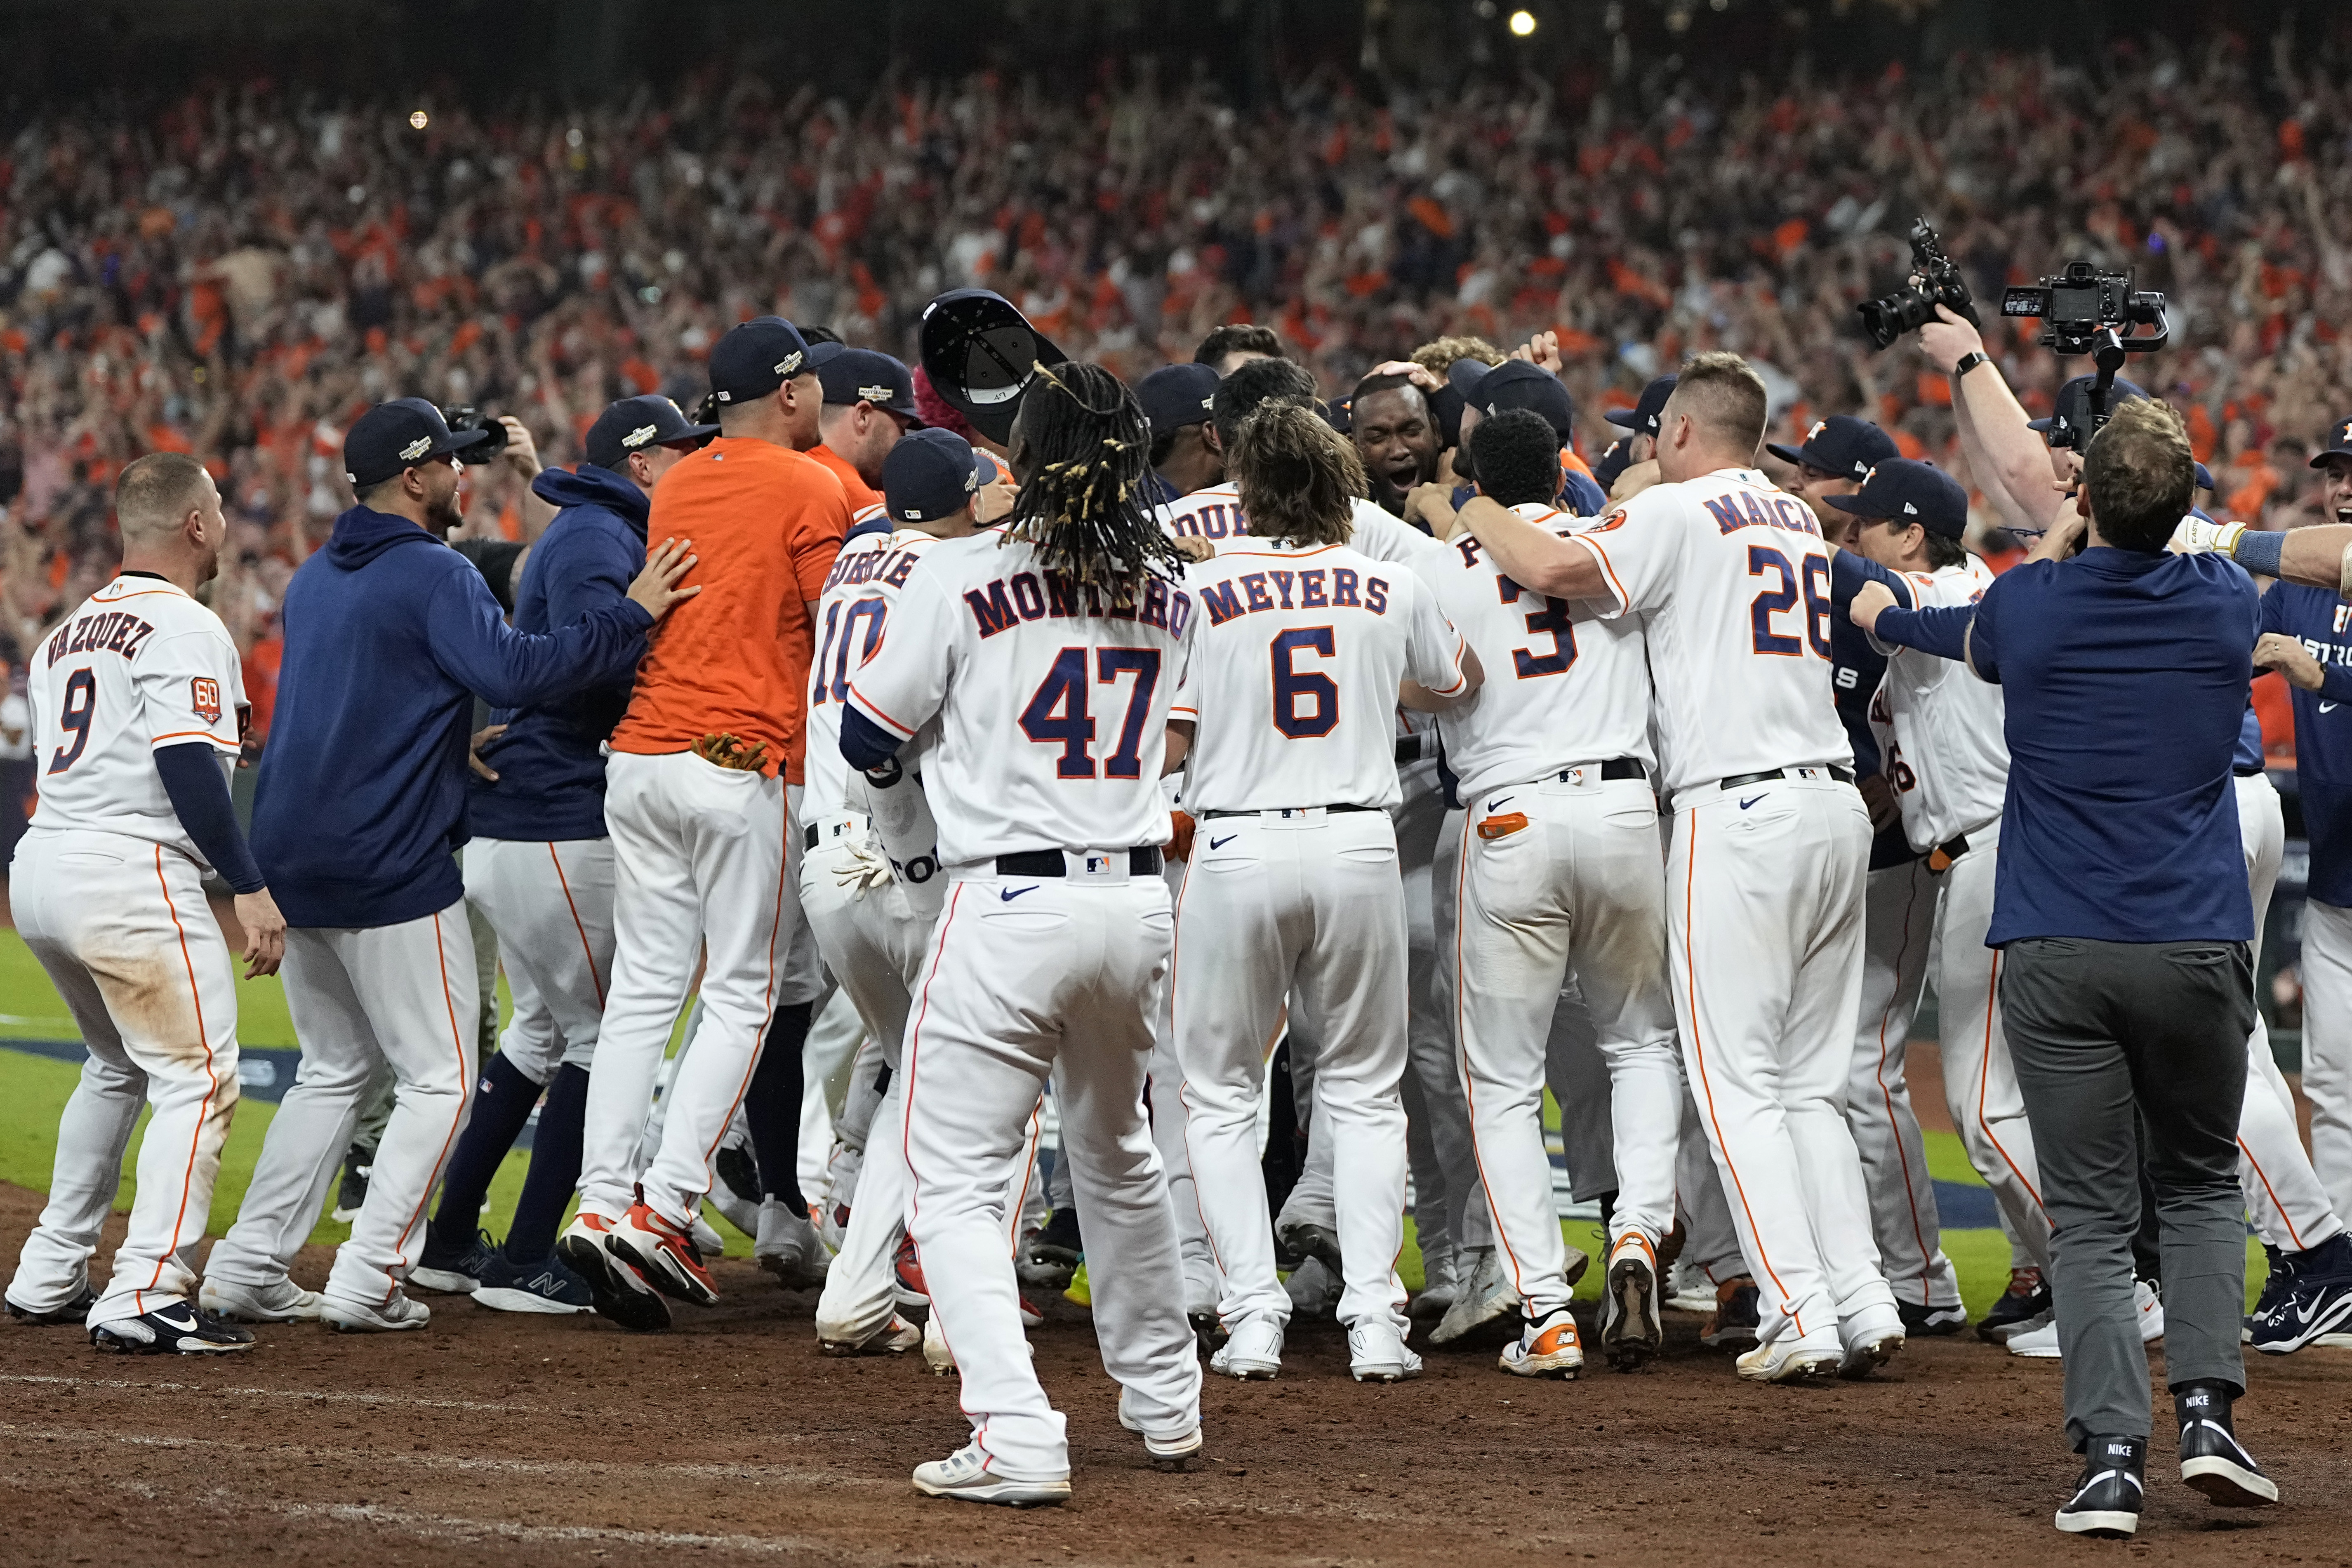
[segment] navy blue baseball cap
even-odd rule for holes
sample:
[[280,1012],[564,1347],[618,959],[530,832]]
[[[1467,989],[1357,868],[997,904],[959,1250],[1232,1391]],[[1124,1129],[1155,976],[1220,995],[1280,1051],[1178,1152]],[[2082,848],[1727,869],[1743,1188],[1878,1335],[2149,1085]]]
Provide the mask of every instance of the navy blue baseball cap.
[[1965,534],[1969,510],[1967,490],[1953,478],[1927,462],[1896,458],[1874,466],[1865,476],[1861,489],[1853,494],[1826,497],[1829,506],[1860,518],[1919,522],[1931,532],[1957,540]]
[[[1572,436],[1574,415],[1572,400],[1565,385],[1553,374],[1528,361],[1507,360],[1497,365],[1483,368],[1475,377],[1455,381],[1449,371],[1449,383],[1461,392],[1468,405],[1489,416],[1510,409],[1528,409],[1543,416],[1565,444]],[[1475,361],[1456,361],[1454,370]]]
[[1629,436],[1613,442],[1605,450],[1593,469],[1593,478],[1605,496],[1612,489],[1616,481],[1632,464],[1631,439]]
[[1811,467],[1842,477],[1863,480],[1873,467],[1896,458],[1900,452],[1892,437],[1872,421],[1840,414],[1814,423],[1799,447],[1768,443],[1765,449],[1786,463]]
[[[2052,416],[2028,421],[2031,428],[2044,433],[2051,446],[2079,448],[2091,428],[2090,395],[2098,382],[2095,374],[2074,377],[2062,386],[2056,395]],[[2107,399],[2106,412],[2110,415],[2126,403],[2144,399],[2147,395],[2134,383],[2119,378],[2113,382]]]
[[1038,331],[1011,301],[988,289],[952,289],[925,305],[918,324],[919,361],[934,390],[984,437],[1001,444],[1009,442],[1019,407],[1039,368],[1065,363],[1069,357]]
[[1643,389],[1633,409],[1610,410],[1604,416],[1607,421],[1635,435],[1644,435],[1655,438],[1660,433],[1660,416],[1678,380],[1678,375],[1670,374],[1654,379]]
[[1155,440],[1185,426],[1212,421],[1212,404],[1220,379],[1213,366],[1196,363],[1173,363],[1150,373],[1135,384],[1135,395]]
[[430,459],[460,451],[488,438],[488,431],[478,429],[453,434],[440,410],[426,399],[404,397],[374,405],[360,417],[346,435],[342,447],[346,478],[355,489],[366,490]]
[[659,394],[620,399],[604,411],[589,428],[583,443],[587,461],[597,467],[616,471],[625,468],[629,453],[650,447],[698,443],[717,433],[718,426],[691,424],[672,400]]
[[819,373],[824,404],[849,406],[862,401],[898,416],[919,426],[923,423],[915,403],[911,371],[892,355],[870,349],[845,347],[820,363]]
[[809,345],[790,321],[770,315],[753,318],[730,328],[712,348],[708,361],[711,385],[719,405],[731,406],[768,396],[787,381],[814,372],[845,351],[839,342]]
[[925,428],[909,433],[894,445],[884,461],[882,478],[886,503],[891,521],[929,521],[951,515],[970,505],[983,479],[974,448],[963,438],[945,429]]
[[2309,467],[2315,468],[2325,466],[2328,458],[2335,457],[2352,458],[2352,416],[2331,426],[2329,444],[2311,458]]

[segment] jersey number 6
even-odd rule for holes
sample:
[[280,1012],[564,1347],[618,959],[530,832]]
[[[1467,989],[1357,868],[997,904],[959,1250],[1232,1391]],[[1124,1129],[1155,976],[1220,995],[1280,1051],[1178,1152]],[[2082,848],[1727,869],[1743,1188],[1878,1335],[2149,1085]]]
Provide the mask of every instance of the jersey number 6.
[[1063,780],[1096,778],[1097,766],[1089,751],[1097,731],[1089,705],[1090,683],[1111,684],[1126,674],[1134,677],[1116,750],[1102,764],[1102,777],[1134,780],[1141,776],[1140,739],[1160,670],[1161,652],[1145,648],[1066,647],[1058,653],[1049,671],[1020,715],[1020,726],[1032,742],[1063,745],[1055,773]]
[[[1278,731],[1290,740],[1326,736],[1335,729],[1339,720],[1339,688],[1326,674],[1298,671],[1296,661],[1303,650],[1328,659],[1335,657],[1334,630],[1329,626],[1292,628],[1278,633],[1269,644],[1273,693],[1272,721]],[[1311,702],[1311,709],[1302,713],[1301,700]]]

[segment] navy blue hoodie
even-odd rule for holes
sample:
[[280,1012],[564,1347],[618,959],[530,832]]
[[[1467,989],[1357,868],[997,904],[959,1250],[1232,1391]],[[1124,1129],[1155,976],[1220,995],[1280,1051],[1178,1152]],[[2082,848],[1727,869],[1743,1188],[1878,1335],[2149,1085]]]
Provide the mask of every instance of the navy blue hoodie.
[[411,521],[359,505],[338,517],[329,542],[295,573],[283,605],[284,655],[272,727],[259,768],[251,840],[257,858],[289,925],[311,928],[382,927],[424,917],[457,902],[463,886],[453,851],[465,842],[468,733],[476,693],[495,706],[520,707],[626,677],[643,652],[652,616],[625,599],[551,636],[526,636],[509,627],[485,581],[469,562]]
[[[468,826],[476,837],[544,841],[604,837],[604,759],[602,747],[628,707],[634,671],[611,683],[592,686],[562,697],[492,712],[492,721],[509,726],[482,754],[500,778],[495,783],[469,773]],[[591,610],[618,603],[644,565],[650,497],[624,476],[584,463],[576,473],[549,468],[534,480],[533,491],[562,510],[530,552],[516,595],[511,624],[520,633],[541,634],[572,625]]]

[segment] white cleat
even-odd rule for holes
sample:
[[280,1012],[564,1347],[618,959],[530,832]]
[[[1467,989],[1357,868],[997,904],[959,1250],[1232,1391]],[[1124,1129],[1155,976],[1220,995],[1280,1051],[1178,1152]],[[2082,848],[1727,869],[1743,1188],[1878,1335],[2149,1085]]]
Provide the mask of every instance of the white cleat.
[[1246,1381],[1270,1380],[1279,1373],[1285,1335],[1285,1325],[1271,1313],[1260,1311],[1244,1314],[1234,1325],[1225,1343],[1213,1354],[1210,1364],[1212,1372]]
[[431,1314],[428,1308],[396,1289],[389,1301],[378,1304],[364,1303],[331,1294],[323,1294],[320,1318],[328,1328],[341,1332],[369,1332],[421,1330],[428,1325]]
[[1056,1506],[1067,1500],[1072,1491],[1067,1475],[1047,1479],[1017,1479],[995,1474],[988,1468],[989,1461],[975,1444],[969,1444],[947,1458],[917,1466],[911,1476],[915,1488],[925,1495],[1015,1507]]
[[1844,1348],[1835,1330],[1819,1330],[1801,1337],[1790,1335],[1768,1343],[1761,1343],[1738,1357],[1735,1368],[1741,1378],[1765,1383],[1788,1384],[1826,1380],[1837,1374],[1845,1359]]
[[956,1374],[958,1371],[957,1363],[940,1327],[938,1317],[935,1312],[926,1320],[922,1331],[921,1346],[925,1364],[933,1374],[944,1377]]
[[1891,1304],[1866,1306],[1839,1323],[1839,1333],[1843,1351],[1837,1375],[1849,1380],[1866,1378],[1876,1368],[1886,1363],[1907,1342],[1898,1309]]
[[[2005,1343],[2011,1354],[2031,1359],[2062,1359],[2057,1323],[2054,1320],[2040,1327],[2011,1335]],[[2143,1344],[2160,1342],[2166,1331],[2161,1299],[2147,1281],[2135,1281],[2135,1304]]]
[[223,1318],[250,1323],[276,1323],[319,1321],[323,1300],[319,1293],[303,1289],[283,1277],[269,1286],[253,1286],[206,1279],[199,1291],[199,1309]]
[[925,1342],[925,1331],[894,1312],[882,1326],[862,1336],[833,1329],[829,1337],[825,1328],[819,1329],[818,1346],[821,1354],[835,1357],[884,1354],[897,1355],[921,1347]]
[[770,1199],[761,1205],[753,1258],[756,1264],[787,1289],[820,1288],[826,1279],[830,1259],[816,1228],[805,1215],[782,1201]]
[[1394,1383],[1418,1377],[1423,1370],[1422,1358],[1405,1347],[1403,1333],[1386,1314],[1363,1319],[1349,1326],[1349,1335],[1351,1377],[1358,1382]]
[[1186,1425],[1156,1433],[1147,1429],[1139,1420],[1129,1414],[1126,1394],[1122,1393],[1118,1415],[1122,1427],[1143,1437],[1147,1453],[1154,1468],[1164,1471],[1184,1471],[1203,1447],[1202,1430],[1197,1416]]

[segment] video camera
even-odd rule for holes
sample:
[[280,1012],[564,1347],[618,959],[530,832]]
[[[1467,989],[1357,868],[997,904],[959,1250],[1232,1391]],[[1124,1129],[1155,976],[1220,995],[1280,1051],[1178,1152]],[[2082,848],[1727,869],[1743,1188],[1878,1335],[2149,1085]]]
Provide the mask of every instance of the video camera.
[[[2147,353],[2165,348],[2169,339],[2165,298],[2160,292],[2134,290],[2132,272],[2100,272],[2088,261],[2069,262],[2061,275],[2042,278],[2039,286],[2009,288],[2002,296],[2002,316],[2039,318],[2045,323],[2039,342],[2063,355],[2095,354],[2104,334],[2113,334],[2124,353]],[[2153,326],[2152,333],[2127,335],[2133,326]]]
[[472,405],[458,405],[442,409],[443,416],[452,433],[459,435],[477,430],[483,432],[486,438],[460,450],[457,455],[461,463],[469,466],[488,465],[501,456],[509,445],[508,430],[499,418],[486,415]]
[[1916,280],[1905,289],[1888,296],[1862,302],[1856,308],[1874,349],[1884,351],[1904,334],[1937,319],[1935,307],[1941,304],[1981,329],[1969,289],[1957,265],[1945,254],[1937,230],[1923,216],[1916,218],[1908,237]]

